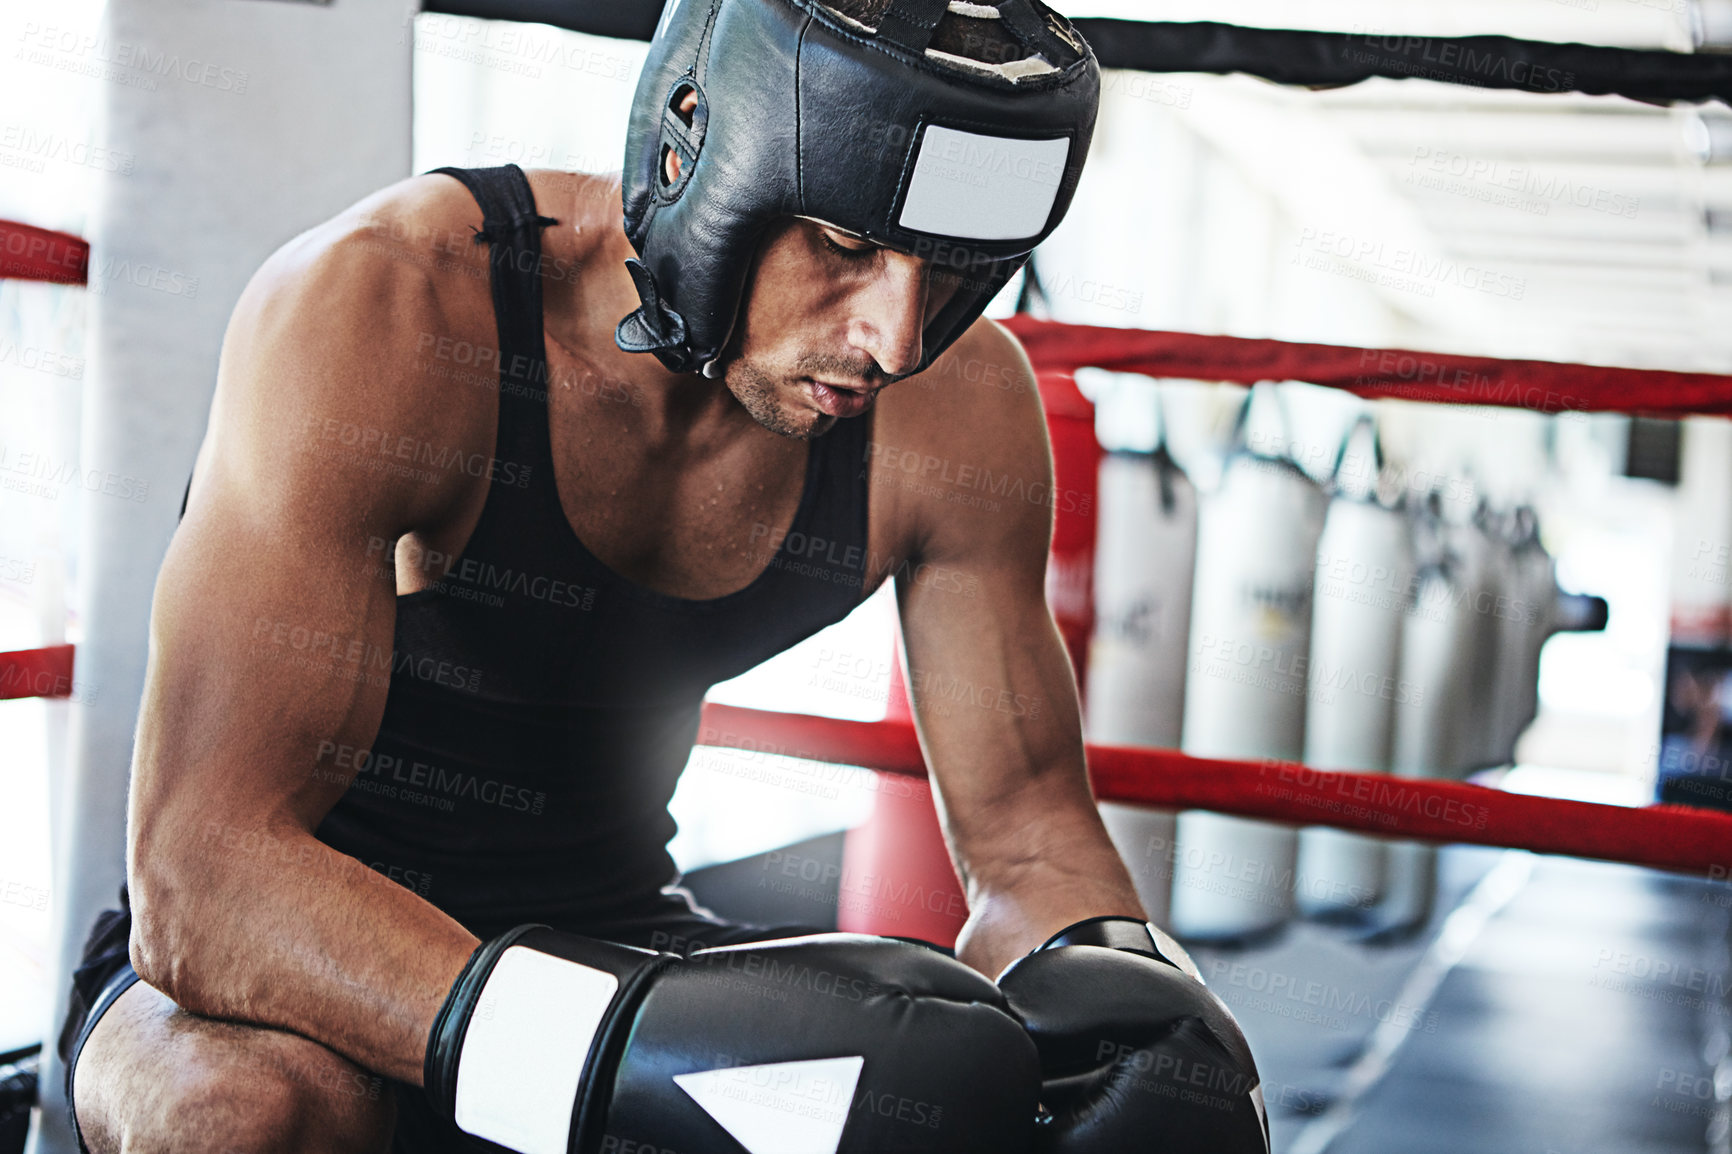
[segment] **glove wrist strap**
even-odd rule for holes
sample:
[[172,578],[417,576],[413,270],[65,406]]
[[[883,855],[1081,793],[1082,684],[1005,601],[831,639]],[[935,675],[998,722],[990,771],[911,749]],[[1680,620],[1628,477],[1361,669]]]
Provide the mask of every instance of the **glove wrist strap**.
[[522,1154],[567,1154],[596,1084],[606,1063],[596,1060],[614,1032],[611,1028],[636,1000],[646,975],[672,959],[663,955],[559,933],[534,925],[517,928],[477,949],[436,1020],[426,1062],[427,1090],[463,1132]]
[[1076,923],[1055,935],[1038,949],[1044,950],[1083,945],[1123,950],[1145,955],[1175,967],[1201,983],[1203,979],[1199,969],[1181,945],[1169,935],[1151,923],[1128,917],[1110,915],[1092,918]]

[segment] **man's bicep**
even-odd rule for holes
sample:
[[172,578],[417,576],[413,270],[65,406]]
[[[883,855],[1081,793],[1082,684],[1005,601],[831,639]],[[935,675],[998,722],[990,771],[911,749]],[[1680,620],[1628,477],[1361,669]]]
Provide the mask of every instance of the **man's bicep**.
[[151,659],[140,729],[135,799],[142,817],[153,804],[194,805],[230,820],[294,815],[314,825],[346,788],[347,776],[324,764],[333,746],[365,746],[378,725],[390,676],[395,588],[388,545],[371,557],[354,533],[285,520],[269,528],[215,478],[178,533],[159,577],[151,631]]
[[290,293],[277,319],[249,318],[244,299],[225,351],[212,418],[186,513],[160,572],[153,609],[151,659],[140,726],[134,809],[142,831],[153,818],[208,811],[221,821],[288,820],[311,828],[339,798],[353,773],[353,749],[370,743],[379,722],[392,668],[395,542],[415,516],[414,480],[372,469],[363,431],[405,427],[391,390],[357,380],[357,370],[389,371],[362,342]]

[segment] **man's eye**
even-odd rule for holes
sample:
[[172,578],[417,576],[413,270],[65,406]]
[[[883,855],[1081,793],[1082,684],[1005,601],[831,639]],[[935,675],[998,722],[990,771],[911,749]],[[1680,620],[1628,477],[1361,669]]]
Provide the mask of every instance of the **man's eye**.
[[857,248],[848,247],[834,238],[830,234],[821,232],[820,236],[825,246],[834,252],[848,259],[862,259],[871,255],[877,251],[877,246],[869,245],[863,245]]

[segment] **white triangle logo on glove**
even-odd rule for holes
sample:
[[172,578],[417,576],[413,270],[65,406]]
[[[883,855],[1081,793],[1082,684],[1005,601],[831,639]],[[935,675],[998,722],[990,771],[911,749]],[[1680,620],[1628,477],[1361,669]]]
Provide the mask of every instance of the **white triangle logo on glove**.
[[751,1154],[837,1154],[864,1060],[859,1056],[726,1068],[674,1076],[675,1083]]

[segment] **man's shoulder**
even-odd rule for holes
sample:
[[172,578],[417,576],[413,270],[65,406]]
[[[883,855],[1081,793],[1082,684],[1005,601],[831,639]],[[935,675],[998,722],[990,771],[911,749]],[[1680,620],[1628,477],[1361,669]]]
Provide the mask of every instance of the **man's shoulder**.
[[980,320],[924,372],[887,389],[875,420],[872,459],[893,519],[902,524],[915,551],[926,558],[980,558],[1005,552],[1020,555],[1021,543],[1043,541],[1050,515],[1037,498],[1050,486],[1051,468],[1043,406],[1029,361],[1015,337],[993,321]]
[[[376,192],[283,245],[261,267],[243,297],[238,314],[262,298],[273,306],[368,321],[375,335],[386,315],[473,294],[476,288],[485,296],[488,268],[485,249],[473,242],[481,221],[479,209],[466,190],[450,177],[429,175],[410,178]],[[357,315],[357,302],[366,307]]]
[[[482,278],[478,285],[435,261],[441,245],[470,246],[481,215],[460,183],[442,178],[418,178],[387,188],[288,242],[264,263],[239,298],[225,337],[212,416],[213,429],[230,430],[231,450],[247,458],[244,468],[274,474],[300,494],[341,489],[352,472],[358,488],[395,489],[423,523],[427,509],[442,509],[462,497],[463,479],[449,470],[425,478],[410,470],[385,474],[371,457],[338,469],[329,456],[357,446],[410,445],[414,456],[485,452],[490,444],[494,381],[453,377],[453,365],[438,360],[439,342],[455,338],[488,345],[494,340],[485,246],[475,264]],[[467,221],[442,185],[447,185],[474,210]],[[472,260],[466,248],[452,262]]]
[[993,458],[1001,463],[1040,449],[1043,433],[1042,410],[1033,370],[1019,342],[1006,328],[982,317],[927,369],[886,392],[896,408],[891,422],[904,438],[917,438],[925,447],[944,446],[949,451]]

